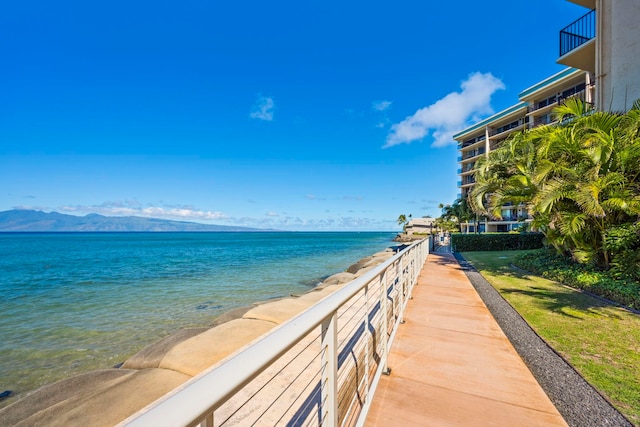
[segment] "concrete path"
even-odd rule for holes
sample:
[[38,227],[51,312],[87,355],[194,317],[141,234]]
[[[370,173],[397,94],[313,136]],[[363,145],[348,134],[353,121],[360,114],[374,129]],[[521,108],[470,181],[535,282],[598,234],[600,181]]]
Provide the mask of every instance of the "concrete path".
[[447,253],[435,253],[430,255],[421,273],[404,317],[406,323],[401,325],[391,349],[389,364],[392,371],[390,376],[382,376],[366,422],[367,426],[525,426],[563,426],[567,425],[495,321],[453,256]]

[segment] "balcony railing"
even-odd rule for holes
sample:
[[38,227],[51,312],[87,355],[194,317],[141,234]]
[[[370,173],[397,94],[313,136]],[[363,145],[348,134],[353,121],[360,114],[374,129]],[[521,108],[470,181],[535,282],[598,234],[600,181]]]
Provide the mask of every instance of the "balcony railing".
[[[566,91],[558,95],[553,103],[554,107],[563,104],[567,99],[574,98],[578,99],[582,101],[586,102],[587,98],[587,92],[593,86],[591,85],[586,88],[582,88],[582,89],[576,92]],[[552,113],[547,113],[547,114],[534,118],[534,127],[555,123],[556,119]],[[538,108],[531,110],[535,111],[543,107]],[[593,103],[587,102],[588,105]],[[547,104],[546,106],[552,105],[553,104]]]
[[474,176],[466,176],[462,181],[462,185],[474,184],[476,182]]
[[475,166],[475,162],[471,162],[464,165],[464,167],[458,169],[458,175],[469,172],[474,170]]
[[577,48],[592,39],[596,36],[596,12],[595,8],[560,31],[560,57]]
[[[529,107],[529,112],[532,113],[543,108],[548,107],[560,105],[567,99],[572,98],[577,98],[585,102],[586,98],[587,88],[586,84],[582,83],[566,90],[560,93],[558,93],[546,99],[539,101],[535,103]],[[589,88],[593,87],[592,83]]]
[[524,117],[526,118],[516,120],[506,125],[504,125],[496,129],[494,129],[490,130],[489,134],[490,136],[494,136],[508,131],[528,123],[528,117]]
[[272,332],[182,385],[178,389],[122,422],[120,426],[202,426],[239,425],[344,426],[363,425],[381,374],[388,373],[387,357],[405,308],[429,251],[429,238],[416,243],[328,296],[307,310],[276,328]]
[[484,154],[485,154],[486,150],[484,147],[479,149],[469,151],[464,153],[461,160],[465,160],[471,158]]
[[481,135],[462,142],[459,142],[458,147],[460,148],[464,148],[466,147],[485,140],[486,139],[486,135]]

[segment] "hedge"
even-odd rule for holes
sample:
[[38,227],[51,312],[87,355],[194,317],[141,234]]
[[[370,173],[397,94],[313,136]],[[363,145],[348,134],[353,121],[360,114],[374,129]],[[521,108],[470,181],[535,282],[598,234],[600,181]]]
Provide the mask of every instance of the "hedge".
[[556,254],[550,250],[540,250],[520,255],[515,262],[517,266],[551,280],[557,281],[566,285],[581,289],[603,297],[634,309],[640,309],[640,283],[633,280],[621,280],[611,277],[610,272],[597,270],[587,265],[579,264]]
[[490,251],[521,250],[538,249],[543,247],[543,234],[539,233],[521,233],[517,234],[509,233],[483,233],[479,234],[451,234],[452,251],[456,252],[473,251]]

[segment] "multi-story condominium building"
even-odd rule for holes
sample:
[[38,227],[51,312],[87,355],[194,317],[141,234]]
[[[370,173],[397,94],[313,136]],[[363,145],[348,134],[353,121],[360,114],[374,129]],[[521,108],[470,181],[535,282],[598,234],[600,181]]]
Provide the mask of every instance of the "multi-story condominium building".
[[[457,170],[460,177],[458,184],[461,191],[457,198],[466,199],[475,183],[474,173],[476,162],[497,146],[513,132],[524,129],[528,125],[529,119],[527,115],[529,105],[525,102],[521,102],[475,124],[459,133],[453,136],[458,143],[459,154],[458,161],[461,167]],[[513,212],[512,207],[504,207],[510,211],[504,212],[501,220],[490,221],[484,220],[478,224],[480,231],[508,231],[514,228],[514,224],[518,224],[518,212]],[[463,232],[475,232],[475,222],[463,224]]]
[[[560,31],[560,57],[557,62],[570,67],[522,91],[519,95],[520,102],[457,133],[454,138],[458,143],[459,154],[458,185],[460,191],[457,198],[466,199],[474,184],[474,169],[477,160],[495,148],[512,133],[524,129],[553,123],[552,109],[570,97],[578,97],[602,110],[621,111],[628,110],[635,99],[640,99],[640,12],[640,0],[569,0],[592,10]],[[500,218],[483,218],[463,225],[463,232],[502,232],[519,228],[529,217],[524,206],[505,205],[502,210]]]
[[[466,199],[475,183],[474,174],[476,161],[496,148],[513,133],[528,128],[553,123],[552,109],[570,97],[577,97],[588,102],[593,98],[592,74],[578,69],[568,68],[522,91],[519,96],[520,102],[454,135],[454,139],[458,142],[460,167],[458,171],[460,178],[458,185],[460,189],[459,198]],[[474,232],[477,224],[479,232],[507,232],[519,227],[529,219],[525,206],[505,205],[502,210],[500,218],[483,218],[479,221],[463,224],[463,231]]]

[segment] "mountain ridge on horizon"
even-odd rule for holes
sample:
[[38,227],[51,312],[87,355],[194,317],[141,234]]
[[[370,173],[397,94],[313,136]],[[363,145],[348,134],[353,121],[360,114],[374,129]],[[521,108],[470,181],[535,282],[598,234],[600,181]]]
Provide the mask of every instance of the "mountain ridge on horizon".
[[25,209],[14,209],[0,212],[0,232],[199,232],[206,232],[277,231],[273,229],[265,229],[235,226],[228,226],[208,224],[204,224],[193,222],[133,216],[119,216],[111,217],[93,213],[82,216],[63,214],[54,211],[50,212]]

